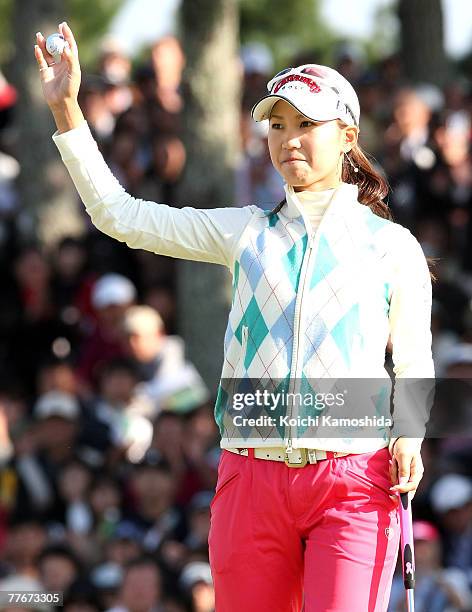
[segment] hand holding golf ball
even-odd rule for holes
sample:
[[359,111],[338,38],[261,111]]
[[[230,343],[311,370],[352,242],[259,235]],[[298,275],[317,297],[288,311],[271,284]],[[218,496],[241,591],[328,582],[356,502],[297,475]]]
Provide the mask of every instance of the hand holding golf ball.
[[57,32],[45,38],[39,31],[36,35],[35,56],[38,64],[42,87],[46,101],[52,110],[62,108],[66,105],[76,104],[81,80],[81,73],[77,45],[68,23],[64,22],[59,25]]

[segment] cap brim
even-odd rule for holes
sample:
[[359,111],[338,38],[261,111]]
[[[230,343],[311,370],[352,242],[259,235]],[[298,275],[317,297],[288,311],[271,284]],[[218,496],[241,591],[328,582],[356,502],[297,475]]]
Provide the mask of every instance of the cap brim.
[[[269,94],[257,102],[252,108],[251,115],[255,121],[261,121],[269,118],[272,110],[277,101],[282,100],[286,101],[299,112],[308,118],[314,121],[326,121],[338,118],[338,113],[332,109],[332,100],[325,100],[320,96],[315,107],[307,108],[305,95],[303,100],[293,96],[292,100],[285,96],[277,94]],[[322,103],[327,101],[328,106]]]

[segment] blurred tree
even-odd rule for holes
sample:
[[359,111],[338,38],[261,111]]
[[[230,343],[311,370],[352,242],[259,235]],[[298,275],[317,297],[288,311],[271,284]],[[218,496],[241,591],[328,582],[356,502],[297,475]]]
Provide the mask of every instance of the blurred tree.
[[0,0],[0,62],[3,66],[4,63],[11,55],[14,44],[13,36],[11,34],[11,13],[13,5],[13,0]]
[[97,47],[100,41],[107,29],[109,23],[120,7],[124,4],[124,0],[92,0],[66,0],[65,4],[70,17],[70,24],[76,36],[80,43],[81,62],[84,67],[93,67],[97,57]]
[[[112,18],[123,4],[125,0],[93,0],[93,11],[89,0],[64,0],[61,4],[52,0],[46,3],[39,1],[34,4],[39,5],[50,6],[52,11],[52,21],[44,31],[48,33],[55,31],[58,23],[64,20],[69,22],[81,44],[81,61],[84,68],[94,64],[96,56],[97,45],[107,28]],[[12,0],[0,0],[0,61],[2,65],[12,57],[17,41],[17,33],[14,29],[11,17],[14,4],[18,10],[19,5],[29,6],[29,2],[25,0],[16,3]],[[33,22],[32,16],[22,25],[31,24],[31,29],[37,30],[37,22]]]
[[109,20],[122,0],[94,0],[92,11],[89,0],[21,0],[10,5],[4,0],[0,0],[0,11],[10,11],[10,31],[15,34],[9,38],[14,41],[10,62],[5,72],[8,79],[17,88],[19,96],[15,111],[14,127],[16,154],[21,167],[18,185],[21,203],[28,214],[24,217],[30,220],[29,232],[32,238],[36,233],[44,242],[51,242],[66,234],[78,234],[81,230],[82,224],[80,210],[75,204],[77,198],[72,195],[72,188],[51,139],[54,128],[52,117],[43,99],[37,65],[33,51],[36,31],[41,31],[45,36],[57,30],[58,24],[64,20],[80,23],[84,32],[88,32],[83,41],[79,32],[76,36],[80,42],[81,56],[83,51],[96,45],[98,35],[104,32]]
[[365,50],[369,63],[374,63],[394,53],[399,49],[400,45],[399,39],[400,35],[400,25],[397,12],[396,2],[389,2],[391,3],[382,4],[376,7],[372,26],[372,31],[369,37],[362,40],[362,44]]
[[240,0],[240,22],[241,40],[242,44],[255,40],[263,42],[271,49],[275,62],[276,67],[285,66],[297,55],[306,52],[312,52],[318,61],[328,62],[332,59],[330,55],[330,48],[337,38],[322,20],[320,14],[320,0]]
[[[178,203],[206,208],[226,206],[234,201],[234,170],[239,149],[240,85],[241,77],[238,60],[238,19],[237,0],[183,0],[180,15],[181,38],[187,61],[183,81],[185,103],[183,120],[184,132],[183,136],[187,153],[187,162],[177,199]],[[225,326],[231,291],[229,274],[219,265],[181,261],[179,265],[178,287],[179,297],[179,326],[187,343],[188,355],[193,360],[211,391],[215,392],[222,365],[222,349]]]
[[443,26],[443,12],[441,0],[398,0],[398,14],[401,26],[400,47],[404,70],[407,77],[414,82],[430,82],[440,86],[444,85],[448,75],[448,63],[444,45]]

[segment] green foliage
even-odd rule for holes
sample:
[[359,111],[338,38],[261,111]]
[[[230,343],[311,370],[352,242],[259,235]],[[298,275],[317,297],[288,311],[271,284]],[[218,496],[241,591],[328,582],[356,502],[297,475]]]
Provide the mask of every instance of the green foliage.
[[297,54],[306,53],[312,54],[315,61],[324,62],[329,62],[332,56],[332,50],[337,38],[322,21],[319,12],[319,0],[240,0],[240,34],[242,43],[257,41],[267,44],[274,56],[276,68],[288,65]]
[[[81,61],[84,67],[93,66],[97,53],[97,46],[113,17],[125,0],[63,0],[63,12],[59,17],[68,20],[80,44]],[[11,17],[14,0],[0,0],[0,62],[3,66],[12,56],[15,38],[15,34],[12,30],[12,21]],[[19,2],[24,0],[15,0]]]
[[96,60],[98,47],[100,40],[105,32],[111,20],[123,4],[125,0],[65,0],[65,7],[68,13],[68,20],[80,45],[80,50],[81,62],[84,67],[93,67]]
[[396,2],[392,1],[388,4],[378,6],[375,12],[374,26],[370,37],[362,41],[367,57],[370,62],[374,62],[395,52],[399,49],[400,43],[400,24],[397,13]]
[[11,13],[13,5],[12,0],[0,0],[0,64],[3,65],[12,52],[13,44],[11,34]]

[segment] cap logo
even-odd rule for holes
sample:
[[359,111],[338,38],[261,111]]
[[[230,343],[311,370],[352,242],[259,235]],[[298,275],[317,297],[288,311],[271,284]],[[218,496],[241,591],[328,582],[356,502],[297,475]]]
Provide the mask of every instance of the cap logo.
[[321,89],[317,83],[312,79],[308,77],[297,74],[292,74],[280,80],[276,85],[274,89],[273,93],[276,93],[286,84],[293,81],[299,81],[305,84],[309,87],[311,93],[317,93],[321,91]]

